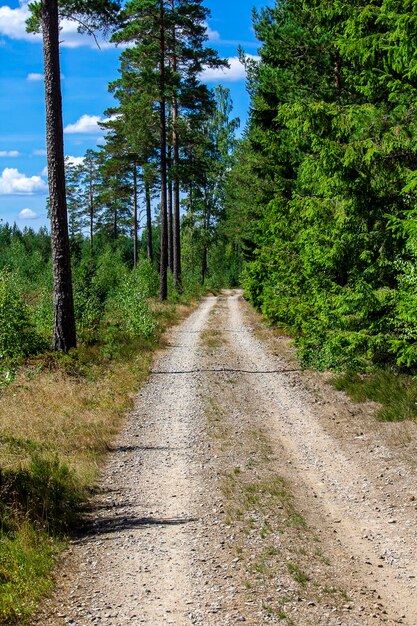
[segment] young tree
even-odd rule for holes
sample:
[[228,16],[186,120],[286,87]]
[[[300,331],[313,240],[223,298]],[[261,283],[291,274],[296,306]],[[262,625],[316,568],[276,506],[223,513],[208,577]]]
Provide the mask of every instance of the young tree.
[[91,32],[96,28],[104,28],[113,23],[120,4],[115,0],[95,0],[84,4],[78,0],[40,0],[29,5],[32,13],[28,21],[28,29],[32,32],[42,32],[43,42],[46,115],[46,135],[52,253],[54,284],[54,320],[53,345],[56,350],[67,352],[76,345],[76,335],[71,273],[66,197],[61,87],[60,80],[59,41],[59,18],[63,17],[77,21],[81,30]]

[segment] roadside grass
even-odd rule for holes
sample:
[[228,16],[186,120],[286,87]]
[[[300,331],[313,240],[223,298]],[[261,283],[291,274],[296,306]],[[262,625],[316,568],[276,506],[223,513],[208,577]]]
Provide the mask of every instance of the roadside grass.
[[[409,374],[401,373],[389,368],[385,368],[366,373],[350,370],[333,376],[330,382],[338,390],[345,391],[354,402],[373,401],[381,405],[376,411],[376,418],[381,421],[394,422],[409,420],[417,421],[417,378]],[[279,357],[284,356],[287,361],[299,367],[292,341],[291,333],[285,329],[273,326],[258,312],[247,305],[245,309],[245,313],[256,337],[271,342],[274,355]]]
[[417,380],[409,375],[400,374],[388,369],[381,369],[370,373],[364,374],[352,371],[347,371],[333,379],[332,384],[338,390],[345,391],[354,402],[363,402],[370,400],[378,403],[382,406],[376,412],[377,419],[391,422],[407,420],[417,420]]
[[67,355],[48,353],[29,360],[21,367],[15,379],[0,395],[0,624],[25,626],[29,623],[39,599],[53,587],[54,564],[74,526],[80,506],[93,489],[102,462],[133,403],[134,395],[147,378],[155,348],[163,344],[163,331],[191,311],[191,306],[153,303],[152,310],[159,327],[153,338],[127,337],[116,328],[106,328],[95,346],[81,346]]

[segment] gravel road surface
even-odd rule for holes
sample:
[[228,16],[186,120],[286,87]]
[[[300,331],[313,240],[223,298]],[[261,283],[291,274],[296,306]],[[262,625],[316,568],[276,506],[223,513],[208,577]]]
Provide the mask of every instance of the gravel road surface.
[[96,492],[86,512],[83,531],[59,562],[56,593],[43,604],[34,624],[45,626],[140,625],[231,625],[243,622],[255,626],[272,623],[302,626],[375,626],[379,624],[417,625],[417,544],[416,425],[411,423],[381,424],[373,418],[373,405],[355,405],[326,383],[326,375],[300,371],[288,339],[265,327],[236,290],[206,298],[185,322],[168,332],[167,347],[158,353],[148,382],[138,393],[136,405],[109,456]]

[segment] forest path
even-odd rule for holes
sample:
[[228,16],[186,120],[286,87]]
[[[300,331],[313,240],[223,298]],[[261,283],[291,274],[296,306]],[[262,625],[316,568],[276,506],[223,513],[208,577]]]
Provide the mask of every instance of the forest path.
[[380,424],[374,420],[368,407],[356,406],[324,383],[321,375],[300,372],[288,340],[265,328],[237,291],[207,298],[187,320],[168,334],[168,347],[157,356],[150,379],[138,395],[136,407],[111,454],[85,521],[86,532],[64,556],[56,596],[46,603],[34,623],[44,626],[136,625],[197,624],[226,626],[243,622],[255,626],[272,623],[302,626],[372,626],[398,623],[417,626],[416,449],[416,424]]

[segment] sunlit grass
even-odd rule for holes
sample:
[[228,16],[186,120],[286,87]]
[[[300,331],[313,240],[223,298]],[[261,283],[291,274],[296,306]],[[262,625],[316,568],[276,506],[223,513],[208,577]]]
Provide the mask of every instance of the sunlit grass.
[[396,373],[388,369],[383,369],[367,374],[363,374],[347,371],[333,380],[333,384],[336,389],[345,391],[354,402],[363,402],[367,400],[375,401],[381,405],[376,414],[377,418],[383,421],[417,420],[417,380],[410,376]]
[[154,349],[162,343],[162,331],[190,312],[190,306],[152,303],[153,315],[158,324],[158,333],[151,339],[126,337],[116,329],[107,328],[94,346],[83,345],[68,355],[44,354],[30,360],[19,371],[16,378],[0,395],[0,625],[28,624],[39,599],[51,589],[54,557],[60,550],[71,527],[79,506],[94,486],[103,459],[123,424],[125,416],[133,405],[135,394],[148,376]]

